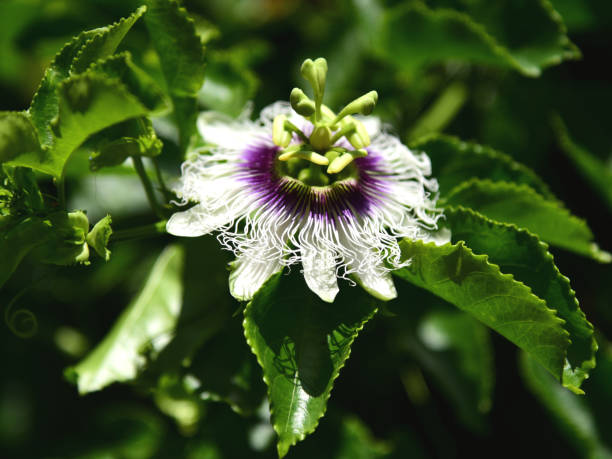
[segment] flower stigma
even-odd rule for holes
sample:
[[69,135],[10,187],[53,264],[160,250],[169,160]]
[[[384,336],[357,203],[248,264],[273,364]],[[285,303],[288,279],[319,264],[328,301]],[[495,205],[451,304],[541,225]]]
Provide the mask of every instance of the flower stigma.
[[[283,149],[279,151],[278,161],[289,163],[285,167],[279,166],[279,172],[293,177],[310,186],[324,186],[356,175],[356,169],[346,169],[355,159],[367,156],[366,148],[371,142],[364,124],[350,115],[356,114],[370,115],[379,99],[376,91],[371,91],[348,104],[336,115],[331,109],[322,104],[328,68],[325,58],[319,58],[315,60],[308,59],[301,65],[301,74],[312,86],[315,101],[311,100],[300,88],[293,88],[290,97],[290,104],[294,111],[308,121],[312,131],[308,136],[281,113],[273,119],[273,142]],[[324,170],[312,166],[324,166]],[[297,143],[292,142],[295,137]]]
[[252,122],[246,115],[234,120],[215,112],[203,112],[198,119],[198,130],[207,146],[192,151],[182,167],[182,174],[175,191],[185,204],[194,203],[192,207],[172,215],[167,224],[167,231],[173,235],[194,237],[216,232],[221,245],[236,255],[229,278],[230,293],[239,300],[250,300],[270,276],[288,266],[300,264],[308,287],[324,301],[333,302],[339,290],[338,279],[343,278],[359,285],[382,301],[398,296],[390,272],[411,263],[402,258],[398,239],[407,238],[442,244],[450,240],[449,230],[438,230],[437,222],[443,214],[436,206],[438,184],[435,179],[429,177],[432,168],[426,153],[414,153],[387,131],[378,118],[371,115],[378,100],[377,91],[371,91],[352,101],[336,113],[323,103],[328,68],[325,58],[304,61],[300,72],[312,88],[312,100],[302,89],[293,88],[288,102],[277,102],[263,109],[258,119]]

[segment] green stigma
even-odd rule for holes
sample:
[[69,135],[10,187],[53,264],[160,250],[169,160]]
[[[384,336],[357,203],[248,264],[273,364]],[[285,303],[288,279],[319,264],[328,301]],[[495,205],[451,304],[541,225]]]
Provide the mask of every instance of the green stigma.
[[[277,159],[284,162],[302,160],[311,164],[299,172],[299,176],[314,185],[325,185],[331,180],[325,174],[341,174],[356,158],[367,156],[366,148],[371,142],[364,125],[358,120],[351,116],[355,114],[369,115],[377,104],[378,96],[377,91],[371,91],[349,103],[337,114],[323,104],[323,100],[328,69],[327,62],[324,58],[306,59],[301,66],[301,73],[313,89],[314,100],[310,99],[301,88],[294,88],[290,95],[291,106],[294,111],[312,123],[313,131],[308,137],[283,115],[278,115],[273,121],[273,142],[282,148]],[[343,136],[354,149],[349,149],[335,145]],[[301,140],[300,144],[289,145],[295,133]],[[325,173],[314,166],[326,166]]]

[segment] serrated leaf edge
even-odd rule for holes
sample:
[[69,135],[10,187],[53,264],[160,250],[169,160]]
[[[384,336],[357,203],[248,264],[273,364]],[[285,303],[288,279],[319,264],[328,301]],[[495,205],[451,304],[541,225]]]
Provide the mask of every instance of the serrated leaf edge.
[[[546,199],[558,203],[561,207],[563,204],[552,192],[548,186],[533,170],[522,164],[516,161],[509,155],[491,147],[474,142],[464,141],[458,137],[446,134],[436,133],[430,133],[416,140],[411,146],[414,149],[421,150],[427,153],[426,146],[429,142],[441,140],[457,148],[460,154],[473,154],[477,156],[484,156],[490,159],[499,161],[505,165],[511,170],[519,171],[527,176],[541,188],[542,194]],[[507,182],[511,184],[517,182]]]
[[[554,261],[554,257],[548,250],[549,245],[527,229],[519,227],[511,223],[498,222],[483,215],[472,209],[461,206],[449,206],[446,211],[468,214],[469,218],[479,219],[491,227],[495,226],[502,227],[515,232],[522,238],[534,242],[540,251],[544,260],[552,265],[553,271],[559,280],[563,289],[563,293],[568,296],[578,312],[593,333],[595,328],[587,319],[585,314],[580,307],[579,302],[573,289],[569,278],[560,272]],[[589,360],[585,360],[581,366],[573,368],[579,368],[587,372],[585,379],[589,378],[588,371],[594,369],[596,365],[595,356],[598,347],[593,334],[591,334],[593,357]],[[557,315],[558,310],[548,305],[545,300],[541,300],[546,303],[548,308]],[[561,380],[564,387],[569,387]],[[572,343],[570,334],[570,344]],[[561,319],[565,323],[565,319]]]
[[[455,244],[447,243],[441,246],[432,241],[430,242],[425,242],[421,240],[415,240],[405,239],[410,243],[432,248],[439,247],[455,247],[461,250],[466,250],[468,254],[475,258],[476,260],[483,261],[486,266],[491,267],[494,273],[498,274],[501,278],[510,280],[526,289],[528,294],[534,297],[537,302],[543,307],[543,311],[551,317],[556,322],[561,326],[566,343],[564,351],[566,355],[570,342],[570,333],[563,327],[566,321],[556,315],[556,310],[549,308],[544,300],[533,293],[531,287],[518,280],[511,274],[507,273],[503,273],[498,265],[489,261],[489,256],[486,254],[476,254],[463,241],[459,241]],[[560,382],[563,374],[563,368],[560,375],[554,375]],[[483,324],[489,328],[492,328],[485,324]],[[400,277],[404,281],[408,281]]]
[[[348,348],[347,356],[342,362],[334,373],[332,373],[330,380],[330,388],[324,400],[325,407],[321,414],[316,418],[312,429],[299,434],[294,438],[284,454],[279,453],[279,457],[284,457],[288,451],[290,447],[294,446],[316,430],[319,424],[320,420],[325,414],[327,410],[327,403],[331,395],[334,383],[350,357],[352,350],[352,345],[368,321],[371,320],[378,311],[378,308],[374,308],[372,312],[361,322],[360,326],[355,329],[355,333],[349,344],[347,344]],[[279,439],[281,432],[276,423],[272,421],[275,411],[275,406],[273,406],[271,398],[271,383],[268,379],[264,370],[264,365],[258,354],[255,352],[254,347],[247,331],[247,319],[246,312],[251,306],[251,301],[249,301],[244,311],[245,316],[242,322],[244,336],[251,351],[255,356],[259,365],[262,370],[262,380],[266,386],[266,390],[269,406],[272,426]],[[283,271],[279,271],[271,276],[269,280],[273,277],[281,275]]]
[[[142,5],[129,15],[118,20],[106,26],[87,31],[90,32],[99,32],[99,34],[95,34],[89,39],[84,42],[75,56],[70,66],[69,71],[71,75],[75,74],[84,73],[75,71],[75,65],[78,65],[84,52],[94,41],[106,38],[112,31],[126,23],[128,21],[133,21],[134,24],[139,18],[143,16],[147,9],[147,5]],[[125,32],[127,33],[131,27]],[[92,65],[90,64],[86,69]]]

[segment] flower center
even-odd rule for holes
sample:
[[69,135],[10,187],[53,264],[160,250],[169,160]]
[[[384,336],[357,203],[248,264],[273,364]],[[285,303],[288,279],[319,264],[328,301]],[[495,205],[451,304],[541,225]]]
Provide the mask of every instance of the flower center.
[[[305,60],[301,68],[302,75],[311,84],[314,95],[314,102],[299,87],[292,90],[290,100],[293,110],[312,124],[312,133],[308,136],[283,115],[278,115],[273,122],[273,142],[281,148],[276,161],[278,173],[288,175],[312,186],[324,186],[357,175],[357,169],[353,163],[354,159],[368,155],[365,149],[371,142],[365,126],[351,115],[357,114],[370,115],[378,99],[377,91],[371,91],[349,103],[337,114],[322,103],[326,81],[327,63],[324,58],[319,58],[314,61],[310,59]],[[296,135],[298,139],[297,143],[293,142]],[[349,144],[352,148],[343,147]],[[343,137],[347,142],[342,142]]]

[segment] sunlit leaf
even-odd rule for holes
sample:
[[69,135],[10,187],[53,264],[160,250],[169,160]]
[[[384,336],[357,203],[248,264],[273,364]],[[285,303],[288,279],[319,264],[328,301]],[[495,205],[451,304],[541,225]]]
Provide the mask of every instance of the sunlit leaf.
[[461,242],[454,245],[448,244],[443,246],[404,239],[400,244],[403,260],[411,260],[410,266],[393,272],[399,277],[429,291],[451,303],[466,312],[528,352],[560,381],[562,376],[569,344],[569,333],[564,329],[562,320],[556,316],[554,311],[548,308],[543,300],[534,295],[528,287],[514,279],[511,275],[502,273],[497,265],[490,263],[486,255],[476,255]]
[[262,368],[268,389],[273,426],[279,437],[277,447],[280,457],[284,456],[291,446],[316,429],[320,418],[324,415],[333,384],[350,353],[350,347],[358,333],[375,312],[370,299],[358,289],[344,289],[333,304],[324,303],[308,290],[301,275],[295,273],[287,276],[277,273],[263,286],[246,308],[244,324],[245,335]]
[[612,261],[610,254],[601,250],[593,240],[593,235],[585,221],[574,216],[565,208],[560,203],[547,200],[528,186],[504,182],[495,182],[475,179],[461,184],[456,187],[445,197],[444,202],[448,205],[458,205],[470,208],[494,220],[505,223],[512,223],[524,228],[537,235],[543,240],[551,244],[606,263]]
[[178,246],[168,246],[158,258],[141,292],[131,304],[127,307],[103,341],[83,360],[73,367],[66,370],[66,376],[77,384],[79,393],[83,394],[99,390],[115,382],[133,380],[149,358],[154,357],[166,346],[174,330],[181,308],[183,289],[181,278],[183,266],[183,250]]
[[589,373],[595,366],[595,353],[597,346],[593,336],[593,328],[581,310],[568,278],[561,274],[555,264],[552,256],[547,250],[547,246],[535,236],[515,226],[492,221],[468,209],[455,209],[451,208],[444,211],[451,230],[453,241],[463,240],[476,253],[485,254],[505,272],[513,275],[515,279],[529,286],[536,295],[545,300],[548,307],[555,310],[558,316],[565,320],[564,328],[570,333],[571,343],[567,350],[568,365],[564,368],[562,380],[563,385],[575,392],[581,393],[580,386]]
[[47,146],[51,144],[53,139],[53,134],[50,127],[52,121],[58,116],[59,103],[57,91],[60,83],[75,73],[83,72],[92,63],[99,59],[113,54],[118,46],[132,26],[144,12],[147,8],[141,7],[130,16],[108,26],[83,32],[68,42],[55,57],[46,71],[42,81],[34,97],[30,110],[34,124],[37,130],[43,145]]

